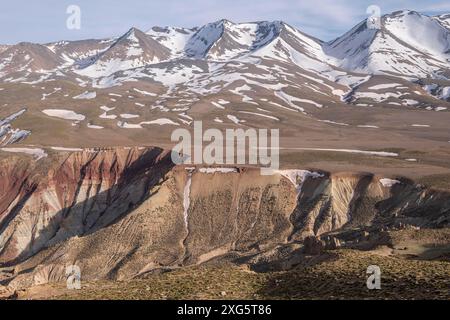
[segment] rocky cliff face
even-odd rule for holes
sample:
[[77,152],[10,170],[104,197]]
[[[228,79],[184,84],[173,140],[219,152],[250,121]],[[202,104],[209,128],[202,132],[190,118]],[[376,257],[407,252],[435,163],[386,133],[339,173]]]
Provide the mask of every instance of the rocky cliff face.
[[[376,230],[407,225],[436,228],[450,225],[450,193],[426,189],[404,179],[393,180],[366,174],[347,173],[335,174],[302,170],[280,170],[269,176],[262,176],[257,168],[209,168],[173,166],[169,154],[160,149],[119,148],[58,154],[33,164],[22,161],[2,161],[0,175],[0,281],[15,287],[26,286],[65,279],[65,266],[74,265],[81,267],[83,279],[127,279],[141,276],[151,271],[205,262],[218,257],[225,257],[236,262],[259,256],[259,260],[270,260],[270,252],[288,246],[295,247],[312,235],[330,240],[330,235],[351,230]],[[333,236],[334,246],[338,240]]]
[[131,210],[149,196],[149,191],[171,168],[170,158],[159,149],[140,150],[136,149],[99,150],[90,150],[58,156],[39,167],[33,164],[29,166],[13,161],[3,161],[2,166],[0,204],[0,218],[1,226],[0,245],[1,249],[0,262],[10,264],[27,258],[44,248],[73,237],[96,231],[112,223]]

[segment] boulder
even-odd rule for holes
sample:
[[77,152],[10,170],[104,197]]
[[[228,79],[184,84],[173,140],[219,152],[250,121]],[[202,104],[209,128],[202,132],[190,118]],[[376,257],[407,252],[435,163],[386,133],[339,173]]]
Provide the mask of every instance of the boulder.
[[319,255],[324,251],[325,247],[325,245],[323,241],[319,238],[315,236],[309,236],[304,239],[304,253],[310,255]]

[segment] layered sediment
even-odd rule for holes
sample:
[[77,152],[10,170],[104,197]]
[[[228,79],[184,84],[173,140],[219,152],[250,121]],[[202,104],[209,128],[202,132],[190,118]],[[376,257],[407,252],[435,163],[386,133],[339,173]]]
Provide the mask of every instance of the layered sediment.
[[394,180],[365,173],[334,173],[305,170],[281,170],[267,176],[261,175],[259,168],[239,167],[228,169],[174,166],[167,151],[157,148],[116,148],[59,153],[38,162],[3,160],[0,165],[0,282],[16,288],[64,280],[67,265],[80,266],[83,278],[92,280],[105,279],[123,280],[138,277],[152,271],[202,263],[222,257],[238,263],[271,262],[273,252],[287,247],[288,255],[295,255],[295,248],[311,237],[323,240],[325,245],[332,247],[357,242],[368,233],[380,233],[389,228],[440,228],[450,226],[450,193],[426,188],[406,179],[398,178]]

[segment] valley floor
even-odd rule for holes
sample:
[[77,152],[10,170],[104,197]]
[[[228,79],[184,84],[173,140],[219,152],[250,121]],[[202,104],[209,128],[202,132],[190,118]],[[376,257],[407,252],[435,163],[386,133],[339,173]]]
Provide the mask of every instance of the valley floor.
[[[366,252],[346,249],[326,252],[312,259],[307,266],[298,266],[290,271],[259,273],[251,271],[245,267],[228,264],[195,266],[178,269],[174,271],[150,275],[143,279],[121,282],[107,281],[82,283],[82,290],[67,290],[64,285],[49,285],[34,287],[17,294],[19,299],[121,299],[129,300],[202,299],[253,299],[257,300],[272,299],[435,299],[446,300],[450,299],[450,264],[449,257],[443,257],[441,261],[412,260],[406,256],[395,254],[387,247],[381,247],[376,250]],[[378,265],[381,270],[381,290],[369,290],[366,286],[367,277],[366,270],[369,265]]]

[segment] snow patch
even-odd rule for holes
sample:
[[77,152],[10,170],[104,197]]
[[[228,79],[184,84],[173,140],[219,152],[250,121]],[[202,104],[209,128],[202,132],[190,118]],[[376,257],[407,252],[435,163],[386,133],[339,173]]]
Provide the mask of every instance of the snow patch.
[[46,109],[41,111],[48,116],[67,120],[78,121],[83,121],[85,118],[85,116],[81,114],[75,113],[74,111],[63,109]]
[[378,126],[372,125],[359,125],[356,127],[363,128],[380,128]]
[[398,155],[397,153],[381,151],[370,151],[351,149],[342,149],[322,148],[282,148],[284,149],[312,151],[316,151],[335,152],[352,153],[359,154],[370,155],[386,157],[397,157]]
[[343,126],[349,126],[349,124],[338,122],[337,122],[330,120],[317,120],[320,122],[332,124]]
[[131,114],[120,114],[120,117],[124,119],[128,119],[139,118],[140,116],[141,115]]
[[384,187],[390,188],[397,184],[398,184],[402,183],[398,180],[396,180],[385,178],[379,180],[380,182],[383,186]]
[[231,115],[227,115],[227,118],[233,122],[233,123],[238,124],[245,122],[246,121],[238,119],[236,116]]
[[135,88],[133,90],[143,95],[151,96],[155,97],[153,96],[157,96],[157,94],[142,90]]
[[85,92],[81,94],[74,97],[72,98],[75,99],[92,99],[96,98],[97,95],[96,92],[92,92],[86,91]]
[[369,87],[368,89],[371,90],[381,90],[385,89],[394,88],[399,86],[402,84],[394,83],[387,83],[385,84],[381,84]]
[[209,174],[220,173],[237,173],[239,169],[235,168],[228,168],[224,167],[220,168],[218,167],[216,168],[200,168],[199,171],[201,173]]
[[307,170],[278,170],[274,172],[277,173],[288,179],[293,185],[296,189],[297,191],[297,195],[300,195],[304,182],[309,178],[315,179],[319,178],[324,177],[324,175],[320,173],[316,172],[312,172]]
[[104,129],[104,127],[96,125],[90,124],[88,124],[87,127],[91,129],[95,129],[97,130]]

